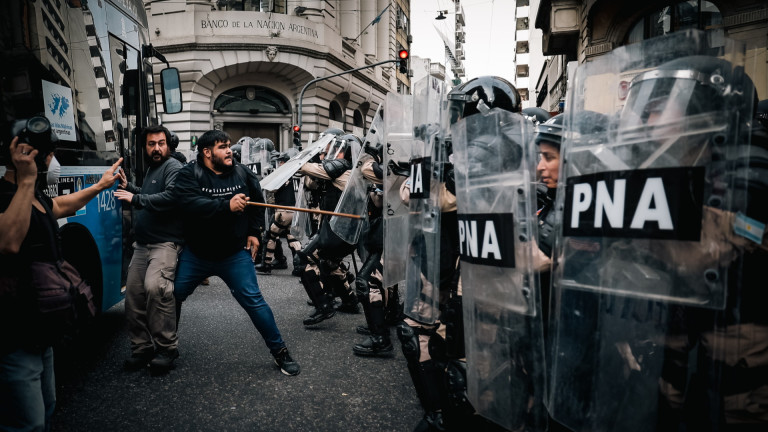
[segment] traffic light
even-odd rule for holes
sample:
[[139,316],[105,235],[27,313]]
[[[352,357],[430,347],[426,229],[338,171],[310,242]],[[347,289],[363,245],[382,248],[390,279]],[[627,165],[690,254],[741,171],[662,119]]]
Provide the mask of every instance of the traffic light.
[[294,146],[300,148],[301,146],[301,141],[300,126],[294,124],[293,129],[293,142]]
[[404,50],[400,50],[398,55],[400,60],[399,61],[399,69],[400,73],[408,75],[408,62],[409,54],[408,50],[402,49]]

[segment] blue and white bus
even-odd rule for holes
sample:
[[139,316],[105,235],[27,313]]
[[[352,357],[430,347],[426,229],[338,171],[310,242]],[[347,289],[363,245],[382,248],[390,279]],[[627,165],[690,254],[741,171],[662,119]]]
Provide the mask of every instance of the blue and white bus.
[[[48,118],[58,139],[56,155],[62,166],[60,180],[46,191],[49,196],[63,195],[95,184],[109,165],[124,157],[123,167],[130,180],[139,184],[144,170],[143,147],[136,142],[139,130],[157,122],[152,58],[166,60],[150,46],[146,14],[142,0],[2,0],[0,7],[0,98],[0,129],[6,142],[12,121],[43,114]],[[101,193],[73,216],[59,220],[64,255],[91,285],[97,305],[103,312],[124,298],[125,277],[131,253],[131,209],[122,209],[119,200],[114,199],[114,187]],[[163,107],[167,113],[180,112],[181,104],[178,71],[172,67],[160,72]],[[5,172],[4,163],[0,175]]]

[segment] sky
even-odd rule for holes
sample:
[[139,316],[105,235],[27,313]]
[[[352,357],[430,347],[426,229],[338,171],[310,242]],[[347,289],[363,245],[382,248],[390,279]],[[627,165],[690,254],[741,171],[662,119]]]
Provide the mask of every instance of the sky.
[[[466,75],[464,81],[483,75],[494,75],[503,77],[514,82],[514,31],[515,23],[513,19],[514,15],[515,2],[511,0],[461,0],[465,16],[466,41],[464,45],[465,57],[464,63]],[[454,78],[446,59],[443,42],[435,29],[435,25],[439,28],[453,41],[453,27],[455,6],[452,0],[411,0],[411,32],[413,39],[411,46],[411,56],[417,56],[445,64],[447,79]],[[438,21],[434,19],[440,10],[448,10],[447,19]]]

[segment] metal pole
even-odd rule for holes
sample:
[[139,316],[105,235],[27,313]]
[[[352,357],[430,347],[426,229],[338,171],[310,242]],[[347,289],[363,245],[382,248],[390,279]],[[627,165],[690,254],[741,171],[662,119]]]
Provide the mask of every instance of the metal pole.
[[377,63],[341,72],[330,76],[317,78],[307,83],[302,89],[300,95],[299,102],[297,123],[301,131],[302,125],[303,97],[306,90],[310,85],[315,83],[321,81],[336,77],[342,75],[369,68],[374,67],[388,63],[398,62],[400,59],[393,59],[391,60],[387,60]]

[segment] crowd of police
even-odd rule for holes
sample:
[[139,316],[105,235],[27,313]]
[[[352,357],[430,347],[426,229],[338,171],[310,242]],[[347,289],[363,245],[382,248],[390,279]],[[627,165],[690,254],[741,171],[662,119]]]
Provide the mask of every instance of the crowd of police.
[[[341,313],[364,313],[365,323],[356,330],[366,338],[351,347],[356,356],[392,357],[395,332],[424,415],[414,431],[508,430],[513,431],[763,431],[768,422],[768,296],[760,281],[768,256],[765,228],[768,216],[768,101],[761,102],[744,66],[745,51],[737,43],[690,30],[623,47],[580,67],[570,84],[567,110],[553,117],[539,108],[523,109],[519,91],[504,78],[478,77],[450,90],[432,76],[413,84],[412,95],[389,94],[363,138],[330,128],[305,146],[280,153],[269,139],[244,137],[230,148],[235,159],[259,177],[267,208],[256,270],[263,273],[289,268],[280,240],[286,238],[294,269],[314,310],[302,323],[313,328]],[[299,372],[282,344],[284,372],[293,376]],[[228,155],[227,142],[203,150]]]
[[[425,416],[414,430],[735,431],[765,430],[768,420],[768,322],[762,309],[767,296],[760,287],[760,269],[767,261],[768,136],[765,111],[734,42],[718,42],[693,30],[621,48],[579,69],[572,83],[566,112],[553,116],[538,108],[521,109],[521,96],[512,84],[499,77],[479,77],[449,91],[431,76],[413,85],[413,95],[390,94],[363,140],[329,129],[261,182],[268,195],[296,179],[297,198],[289,204],[336,213],[273,217],[270,244],[290,232],[289,242],[307,239],[306,247],[293,246],[295,269],[315,310],[303,323],[311,327],[333,317],[337,310],[355,312],[361,304],[367,324],[357,329],[368,336],[352,350],[360,356],[391,356],[390,326],[394,328]],[[608,83],[619,78],[631,81],[627,91]]]

